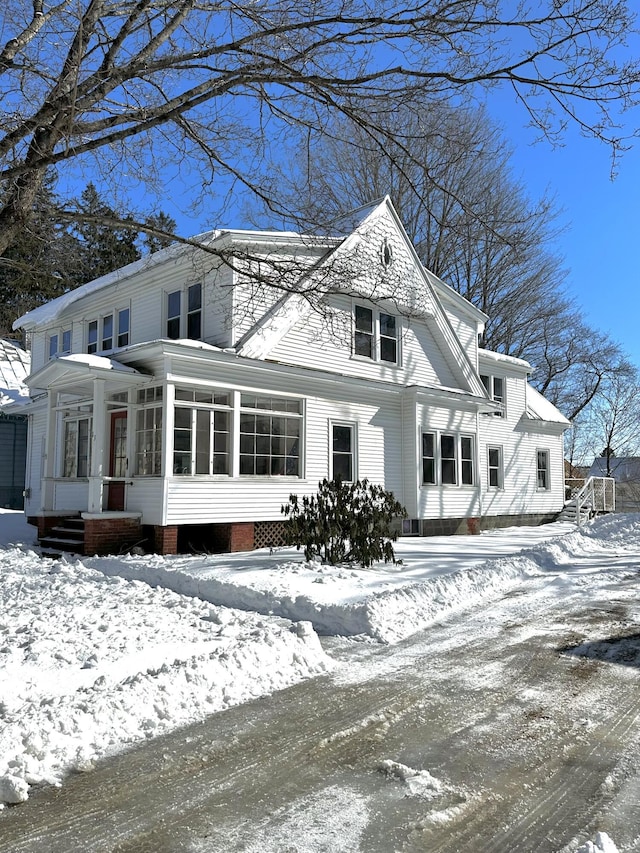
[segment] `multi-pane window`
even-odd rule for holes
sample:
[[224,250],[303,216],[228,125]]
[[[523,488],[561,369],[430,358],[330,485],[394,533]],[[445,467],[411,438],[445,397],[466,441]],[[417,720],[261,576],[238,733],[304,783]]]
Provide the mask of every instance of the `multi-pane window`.
[[137,402],[144,407],[136,412],[136,461],[135,470],[137,475],[149,475],[160,476],[162,466],[162,386],[141,389],[138,393]]
[[113,314],[108,314],[102,318],[102,328],[101,351],[108,351],[113,349]]
[[354,326],[353,355],[394,364],[399,363],[398,342],[398,322],[395,316],[364,306],[355,304],[354,309]]
[[180,338],[181,299],[182,295],[181,291],[175,291],[167,294],[167,338],[172,339],[176,339]]
[[[174,474],[181,475],[206,474],[230,474],[231,418],[229,392],[176,389],[176,404],[174,416],[174,453],[173,468]],[[201,404],[193,407],[186,405],[186,401]]]
[[549,451],[547,450],[538,450],[536,454],[537,458],[537,488],[541,490],[548,490],[550,486]]
[[488,477],[488,484],[490,488],[503,489],[503,460],[502,447],[498,446],[487,446],[487,453]]
[[57,354],[63,355],[71,352],[71,328],[58,333],[54,333],[49,336],[49,358],[53,358]]
[[295,399],[248,394],[241,394],[239,469],[241,475],[270,476],[300,476],[300,457],[303,419],[302,418],[302,402]]
[[129,345],[130,323],[130,309],[126,308],[118,311],[118,324],[117,345],[119,348]]
[[98,320],[90,320],[87,325],[87,353],[91,354],[99,352],[109,352],[118,347],[123,347],[129,345],[130,333],[130,308],[124,308],[104,315]]
[[422,482],[426,485],[432,485],[436,484],[436,435],[433,433],[422,433]]
[[441,475],[441,484],[455,485],[457,482],[456,436],[451,434],[441,434],[440,439]]
[[93,320],[88,323],[87,336],[87,352],[90,354],[98,352],[98,320]]
[[201,285],[197,283],[188,287],[187,296],[187,338],[194,340],[200,339],[202,332],[201,327],[202,305],[202,298]]
[[473,485],[474,481],[474,444],[472,436],[461,436],[460,441],[460,472],[462,485]]
[[166,311],[167,315],[166,332],[168,339],[175,339],[184,338],[199,340],[202,336],[202,287],[200,283],[189,285],[184,294],[181,289],[166,294]]
[[475,461],[474,440],[472,436],[449,433],[423,432],[422,437],[422,485],[455,485],[472,486],[475,482]]
[[64,424],[64,442],[63,477],[74,478],[87,477],[89,471],[90,449],[90,418],[75,418],[66,420]]
[[358,356],[369,358],[374,358],[374,347],[375,343],[374,336],[373,310],[364,306],[356,305],[354,313],[355,317],[354,344],[354,354]]
[[355,426],[351,424],[331,424],[332,464],[331,473],[334,480],[340,479],[345,482],[353,482],[355,478]]
[[380,340],[380,360],[392,363],[397,363],[397,349],[398,345],[397,338],[397,330],[396,317],[388,314],[380,313],[379,318]]
[[493,413],[497,416],[503,418],[505,410],[505,379],[499,376],[485,375],[480,375],[480,378],[485,388],[490,399],[500,404],[500,410]]

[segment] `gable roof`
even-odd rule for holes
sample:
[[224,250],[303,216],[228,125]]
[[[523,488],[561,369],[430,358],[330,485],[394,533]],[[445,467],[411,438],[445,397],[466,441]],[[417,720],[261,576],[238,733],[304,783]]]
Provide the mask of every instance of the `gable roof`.
[[[330,263],[338,263],[355,255],[359,243],[367,243],[367,230],[386,220],[386,231],[393,230],[407,252],[413,271],[421,280],[423,300],[420,305],[404,305],[408,312],[429,320],[430,329],[442,351],[449,354],[453,369],[465,390],[483,398],[487,394],[467,354],[456,335],[439,298],[437,286],[447,287],[422,265],[388,195],[382,201],[360,208],[338,222],[341,228],[355,224],[355,228],[333,249],[329,250],[319,262],[302,277],[300,289],[304,289],[304,281],[313,279],[316,273],[322,273]],[[298,293],[291,293],[284,296],[262,316],[237,344],[236,351],[239,355],[264,359],[300,319],[304,318],[312,309],[308,300]],[[376,299],[375,291],[367,294],[367,283],[359,277],[357,286],[363,298]],[[479,322],[487,318],[460,296],[468,311],[475,312]],[[393,300],[401,304],[401,296],[397,291]],[[345,287],[345,293],[353,292],[354,286]]]
[[612,476],[618,483],[629,482],[640,482],[640,457],[611,457],[609,461],[610,474],[607,473],[607,461],[606,457],[596,457],[589,470],[588,476],[601,477]]
[[542,421],[546,423],[555,423],[564,425],[568,427],[572,424],[560,411],[560,410],[531,385],[527,382],[526,389],[526,416],[531,419]]
[[30,371],[31,355],[15,343],[0,339],[0,408],[10,404],[29,402],[29,391],[25,383],[25,379]]
[[238,243],[297,244],[321,248],[327,244],[327,239],[321,241],[313,237],[305,237],[295,232],[281,231],[253,231],[238,229],[219,229],[207,231],[190,238],[184,242],[178,242],[86,283],[24,314],[13,323],[13,329],[31,329],[35,327],[52,324],[69,306],[90,295],[129,279],[141,272],[156,268],[172,260],[176,260],[190,253],[196,253],[201,249],[214,249],[214,244],[219,243],[219,252],[223,251],[226,244]]

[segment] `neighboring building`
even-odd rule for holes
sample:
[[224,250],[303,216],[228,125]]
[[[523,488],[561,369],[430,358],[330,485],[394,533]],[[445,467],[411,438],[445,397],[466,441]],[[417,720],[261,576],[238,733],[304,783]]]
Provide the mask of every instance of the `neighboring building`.
[[71,292],[25,315],[14,324],[32,337],[33,372],[27,382],[37,398],[29,408],[30,438],[27,514],[43,534],[65,516],[82,513],[86,551],[103,551],[141,540],[164,554],[194,547],[240,550],[278,542],[282,507],[291,493],[312,494],[323,477],[366,478],[392,491],[408,510],[404,533],[465,532],[483,527],[552,520],[564,504],[563,433],[569,422],[527,382],[528,363],[477,348],[486,316],[421,265],[389,198],[353,214],[327,239],[276,232],[219,231],[198,238],[224,258],[187,245],[172,246]]
[[640,457],[610,457],[609,462],[610,474],[607,469],[607,457],[596,457],[587,475],[591,477],[612,477],[615,481],[615,506],[617,512],[635,512],[640,511]]
[[24,505],[23,491],[25,486],[25,479],[27,436],[27,418],[21,414],[22,405],[29,402],[29,392],[24,380],[30,371],[30,355],[16,343],[0,339],[0,508],[22,509]]

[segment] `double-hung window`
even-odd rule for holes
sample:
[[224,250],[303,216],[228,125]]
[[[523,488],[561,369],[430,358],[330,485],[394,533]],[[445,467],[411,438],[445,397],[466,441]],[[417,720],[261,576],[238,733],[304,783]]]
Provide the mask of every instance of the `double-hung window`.
[[166,293],[166,336],[170,339],[186,338],[196,340],[202,339],[202,287],[200,283],[194,283],[186,288]]
[[303,403],[298,399],[266,396],[247,393],[242,393],[241,398],[240,422],[239,473],[246,476],[301,476],[301,444],[303,433]]
[[354,308],[354,316],[353,355],[360,357],[392,364],[399,364],[399,339],[398,335],[399,327],[398,318],[391,314],[362,305],[356,304]]
[[231,394],[227,391],[182,389],[176,388],[175,394],[174,431],[174,449],[173,470],[175,475],[209,475],[230,473],[231,421]]
[[49,358],[52,358],[57,355],[69,354],[71,351],[71,329],[67,329],[60,332],[56,332],[50,335],[49,336]]
[[353,482],[356,478],[356,431],[355,424],[331,423],[331,476],[333,480],[340,480],[344,482]]
[[130,341],[130,310],[129,307],[110,312],[97,319],[90,320],[87,325],[87,353],[92,354],[100,352],[109,352],[116,348],[127,346]]
[[498,446],[487,446],[488,483],[489,488],[500,490],[504,488],[503,459],[503,454],[502,447]]
[[550,459],[548,450],[537,450],[536,454],[537,462],[537,486],[538,490],[550,490]]
[[505,413],[505,377],[489,375],[481,375],[480,378],[487,392],[489,398],[500,405],[500,409],[493,413],[495,416],[504,417]]
[[473,486],[475,482],[475,445],[473,436],[453,433],[422,432],[422,485]]

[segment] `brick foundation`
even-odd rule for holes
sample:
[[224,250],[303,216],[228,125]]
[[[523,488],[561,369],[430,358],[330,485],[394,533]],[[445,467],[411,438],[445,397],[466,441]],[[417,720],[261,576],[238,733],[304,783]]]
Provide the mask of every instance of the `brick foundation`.
[[229,525],[229,552],[250,551],[254,549],[254,522],[237,522]]
[[100,555],[124,553],[143,539],[139,517],[110,515],[106,514],[100,517],[83,514],[84,524],[84,551],[86,555]]
[[154,552],[163,555],[178,554],[178,527],[174,525],[170,526],[153,526],[153,536]]

